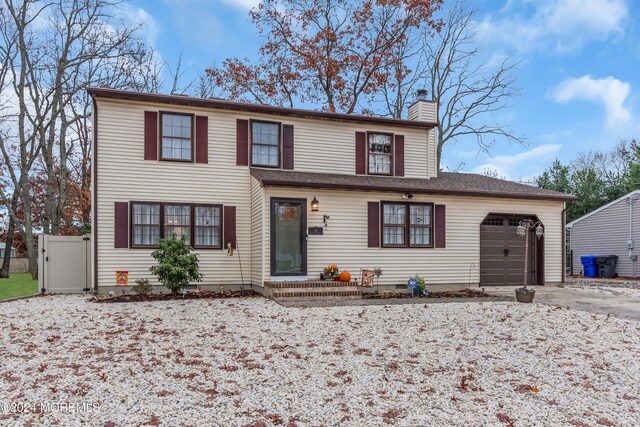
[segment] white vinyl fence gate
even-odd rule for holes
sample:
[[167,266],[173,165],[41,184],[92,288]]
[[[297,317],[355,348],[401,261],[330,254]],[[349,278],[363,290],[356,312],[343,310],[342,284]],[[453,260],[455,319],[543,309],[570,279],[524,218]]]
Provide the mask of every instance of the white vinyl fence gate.
[[68,236],[38,235],[39,250],[38,265],[39,272],[38,276],[39,292],[43,290],[48,293],[62,293],[67,294],[88,292],[91,287],[91,253],[90,238],[81,236]]

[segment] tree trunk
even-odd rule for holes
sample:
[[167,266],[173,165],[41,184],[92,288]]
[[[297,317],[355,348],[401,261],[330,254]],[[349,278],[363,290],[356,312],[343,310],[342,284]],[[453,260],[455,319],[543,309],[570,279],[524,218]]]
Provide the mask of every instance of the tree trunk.
[[[0,278],[9,278],[9,273],[11,258],[11,251],[13,243],[13,238],[16,226],[13,215],[9,215],[9,220],[6,239],[5,242],[5,250],[2,267],[0,270]],[[11,206],[12,211],[15,212],[17,209],[17,198],[15,195],[12,199]]]

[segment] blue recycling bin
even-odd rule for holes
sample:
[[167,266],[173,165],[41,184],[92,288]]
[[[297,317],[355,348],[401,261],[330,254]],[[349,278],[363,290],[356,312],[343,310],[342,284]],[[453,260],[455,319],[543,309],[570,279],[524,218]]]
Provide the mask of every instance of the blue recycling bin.
[[594,278],[598,277],[597,257],[592,255],[586,256],[581,256],[581,262],[583,266],[584,277],[589,277]]

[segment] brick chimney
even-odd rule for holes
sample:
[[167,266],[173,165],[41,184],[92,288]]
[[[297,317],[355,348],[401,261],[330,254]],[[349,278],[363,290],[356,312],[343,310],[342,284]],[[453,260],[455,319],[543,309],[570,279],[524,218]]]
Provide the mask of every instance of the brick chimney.
[[433,123],[437,122],[437,113],[435,103],[427,98],[428,91],[425,89],[419,89],[417,92],[417,98],[415,102],[409,106],[408,115],[409,120],[424,121]]

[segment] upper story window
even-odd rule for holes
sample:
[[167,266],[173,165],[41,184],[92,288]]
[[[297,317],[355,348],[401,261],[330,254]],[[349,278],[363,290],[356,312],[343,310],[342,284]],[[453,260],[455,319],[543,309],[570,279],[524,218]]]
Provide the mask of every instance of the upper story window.
[[383,203],[383,220],[382,225],[383,247],[432,247],[432,211],[433,205],[422,203]]
[[252,149],[252,166],[280,167],[280,124],[267,122],[251,121]]
[[186,161],[193,161],[193,119],[192,115],[175,113],[161,113],[161,160]]
[[368,133],[368,173],[372,174],[391,175],[392,171],[391,167],[392,163],[392,134],[374,133]]

